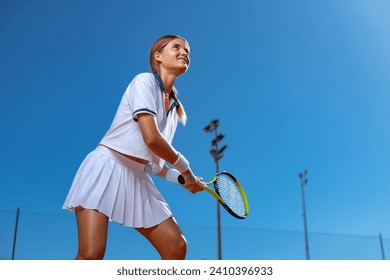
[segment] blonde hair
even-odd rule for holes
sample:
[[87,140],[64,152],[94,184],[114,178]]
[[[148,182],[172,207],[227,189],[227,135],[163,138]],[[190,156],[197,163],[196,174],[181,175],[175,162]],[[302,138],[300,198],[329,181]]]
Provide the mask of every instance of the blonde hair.
[[[184,38],[177,35],[165,35],[156,40],[153,44],[150,49],[149,56],[149,63],[151,71],[159,74],[158,67],[159,65],[154,56],[155,52],[161,52],[172,40],[176,39],[180,39],[184,41],[188,46],[188,43]],[[178,116],[183,125],[185,125],[187,121],[187,116],[184,108],[177,96],[176,90],[172,90],[170,94],[170,97],[174,99],[178,104],[177,111]]]

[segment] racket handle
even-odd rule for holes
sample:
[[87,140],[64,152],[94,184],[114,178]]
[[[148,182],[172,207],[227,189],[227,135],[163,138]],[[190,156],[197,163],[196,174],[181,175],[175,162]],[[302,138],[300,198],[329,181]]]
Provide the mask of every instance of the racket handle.
[[185,180],[183,176],[181,175],[179,175],[178,178],[178,182],[183,185],[184,183],[185,185]]

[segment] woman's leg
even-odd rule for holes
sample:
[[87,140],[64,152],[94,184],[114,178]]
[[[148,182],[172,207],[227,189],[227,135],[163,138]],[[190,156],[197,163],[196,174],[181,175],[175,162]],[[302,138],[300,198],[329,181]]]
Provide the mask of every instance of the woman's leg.
[[174,218],[169,218],[158,225],[150,228],[136,228],[136,230],[149,240],[149,241],[156,249],[160,255],[162,260],[178,260],[185,259],[187,248],[187,242]]
[[108,222],[108,217],[101,213],[96,210],[86,209],[80,207],[75,208],[78,230],[78,244],[79,242],[78,253],[76,259],[83,260],[90,260],[103,259],[105,253],[107,240]]

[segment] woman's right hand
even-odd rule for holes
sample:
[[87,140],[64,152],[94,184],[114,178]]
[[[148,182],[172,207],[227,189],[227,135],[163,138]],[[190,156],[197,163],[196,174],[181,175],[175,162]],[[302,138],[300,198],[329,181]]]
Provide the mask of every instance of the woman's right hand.
[[181,174],[183,176],[185,183],[182,185],[192,193],[194,194],[196,193],[204,190],[204,186],[203,179],[200,177],[196,177],[191,170],[192,169],[188,169],[188,170]]

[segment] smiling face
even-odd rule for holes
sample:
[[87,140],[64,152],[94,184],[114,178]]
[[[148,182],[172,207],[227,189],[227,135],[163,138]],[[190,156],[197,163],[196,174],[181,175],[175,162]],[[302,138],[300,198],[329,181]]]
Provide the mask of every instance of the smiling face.
[[189,46],[187,42],[183,39],[179,38],[174,38],[167,43],[161,50],[155,50],[153,57],[157,64],[157,69],[156,69],[159,73],[167,71],[177,76],[185,72],[188,68],[190,63],[189,52]]

